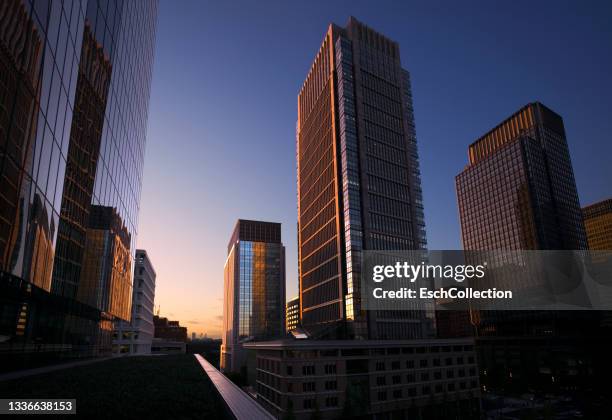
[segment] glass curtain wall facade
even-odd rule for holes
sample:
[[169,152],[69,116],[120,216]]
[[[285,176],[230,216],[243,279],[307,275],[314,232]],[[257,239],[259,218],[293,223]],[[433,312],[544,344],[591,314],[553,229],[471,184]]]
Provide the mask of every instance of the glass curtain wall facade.
[[[561,116],[536,101],[525,106],[469,146],[469,165],[455,178],[464,250],[587,250],[587,241],[563,121]],[[600,341],[610,334],[601,330],[601,313],[574,311],[473,311],[469,317],[476,332],[481,372],[487,372],[482,381],[487,387],[519,390],[534,389],[543,390],[581,386],[592,380],[598,355],[592,348],[607,347]]]
[[[59,1],[6,0],[0,4],[0,154],[0,269],[1,305],[0,333],[4,350],[24,360],[62,355],[70,357],[108,352],[111,319],[128,317],[131,292],[131,263],[134,255],[155,37],[157,1],[132,2],[119,0]],[[93,206],[112,208],[116,217],[115,224],[124,228],[126,233],[118,236],[115,251],[123,254],[122,263],[114,267],[123,283],[106,291],[111,305],[82,302],[83,265],[91,230]],[[100,330],[106,331],[105,345],[99,346]],[[37,354],[30,352],[35,344]]]
[[536,102],[527,105],[469,146],[469,165],[456,178],[456,184],[464,249],[471,250],[558,249],[582,250],[587,248],[586,235],[562,117],[540,103]]
[[[426,325],[431,325],[423,311],[385,311],[371,312],[366,316],[361,307],[360,279],[362,250],[411,250],[426,249],[426,240],[419,163],[416,140],[409,73],[401,67],[399,45],[351,17],[345,29],[331,24],[298,97],[297,148],[299,283],[301,300],[300,317],[303,324],[313,335],[380,339],[421,337],[428,334]],[[405,322],[408,318],[425,322]]]
[[225,371],[239,371],[245,364],[241,343],[279,338],[285,335],[285,251],[281,241],[280,224],[239,219],[228,247],[228,256],[225,267],[224,292],[224,331],[221,352],[221,368]]

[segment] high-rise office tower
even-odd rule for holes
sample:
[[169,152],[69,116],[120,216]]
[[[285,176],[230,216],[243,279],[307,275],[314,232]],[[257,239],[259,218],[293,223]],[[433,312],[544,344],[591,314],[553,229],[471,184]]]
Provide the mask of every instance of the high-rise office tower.
[[[465,250],[509,251],[530,250],[587,250],[587,240],[562,117],[539,102],[534,102],[525,106],[469,146],[469,165],[455,178],[463,243]],[[487,386],[525,390],[529,387],[566,386],[589,377],[594,368],[595,358],[591,339],[598,339],[598,316],[594,312],[530,311],[475,311],[470,315],[478,336],[477,341],[481,371],[488,373],[483,379]],[[579,359],[582,367],[569,374],[562,366],[572,366]]]
[[281,224],[238,219],[228,245],[228,253],[224,270],[224,296],[223,329],[220,366],[223,371],[240,371],[245,364],[245,354],[242,348],[244,342],[279,338],[285,335],[285,250],[281,240]]
[[[406,418],[437,417],[478,418],[479,390],[474,357],[462,352],[475,350],[470,337],[446,341],[433,338],[432,313],[427,306],[402,302],[392,311],[364,310],[360,276],[363,253],[369,251],[426,250],[422,199],[409,74],[401,66],[398,44],[351,17],[345,29],[331,24],[298,96],[297,147],[299,318],[301,327],[283,340],[243,343],[248,353],[248,380],[262,405],[277,418],[292,417],[307,419],[320,413],[325,418]],[[444,381],[440,372],[430,374],[423,369],[440,367],[439,354],[445,352],[446,364],[456,366],[461,377],[457,385],[451,383],[456,374],[446,369]],[[454,402],[452,407],[444,406],[441,397]],[[296,301],[287,305],[289,315]]]
[[366,316],[361,304],[360,279],[362,250],[418,250],[426,247],[421,186],[409,73],[401,67],[399,45],[351,17],[345,29],[331,24],[298,96],[297,153],[299,285],[301,302],[301,319],[303,326],[314,334],[369,338],[406,338],[423,336],[422,323],[405,321],[415,314],[400,311],[370,312]]
[[[102,324],[106,335],[103,351],[110,351],[110,324],[114,318],[129,318],[129,302],[131,283],[131,261],[134,256],[155,38],[157,1],[127,2],[92,0],[85,2],[7,0],[0,3],[0,102],[0,182],[0,305],[4,314],[0,326],[0,334],[6,337],[11,349],[25,360],[35,355],[25,354],[31,343],[44,350],[65,349],[69,352],[99,352],[98,340]],[[89,294],[82,290],[84,262],[92,217],[92,206],[114,208],[116,224],[126,228],[120,242],[126,256],[119,275],[128,286],[107,290],[111,306],[93,306],[78,299]],[[111,286],[100,279],[99,284]]]
[[132,296],[131,318],[130,322],[124,321],[117,321],[114,326],[113,343],[113,352],[121,354],[125,353],[136,354],[150,354],[152,341],[154,334],[153,316],[154,308],[155,286],[156,274],[146,250],[137,249],[134,270]]
[[589,249],[594,250],[608,251],[612,250],[612,199],[607,199],[582,208]]
[[463,247],[467,250],[525,250],[529,249],[572,250],[587,249],[587,243],[577,190],[562,118],[555,112],[537,102],[527,105],[469,146],[469,164],[456,178]]

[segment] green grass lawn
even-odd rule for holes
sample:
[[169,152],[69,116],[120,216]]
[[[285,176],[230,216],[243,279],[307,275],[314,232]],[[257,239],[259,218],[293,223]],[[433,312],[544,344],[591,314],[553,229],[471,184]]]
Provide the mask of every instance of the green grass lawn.
[[193,355],[172,356],[126,357],[108,360],[81,367],[64,369],[49,373],[15,380],[0,382],[0,398],[77,398],[77,416],[84,418],[132,418],[136,419],[159,418],[171,419],[180,418],[186,419],[191,418],[209,419],[226,418],[222,403],[213,386]]

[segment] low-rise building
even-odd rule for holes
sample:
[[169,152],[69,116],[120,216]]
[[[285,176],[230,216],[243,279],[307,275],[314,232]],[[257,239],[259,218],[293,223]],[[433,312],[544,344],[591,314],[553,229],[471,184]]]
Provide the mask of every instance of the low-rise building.
[[177,341],[185,343],[187,340],[187,328],[180,326],[179,321],[168,320],[167,318],[155,315],[153,319],[154,325],[154,337],[157,338],[168,341]]
[[480,388],[473,339],[388,340],[285,340],[245,343],[244,348],[248,350],[248,382],[255,390],[258,401],[271,413],[279,418],[290,415],[297,419],[310,419],[316,411],[324,419],[357,416],[395,415],[399,418],[421,418],[425,417],[448,418],[480,418]]

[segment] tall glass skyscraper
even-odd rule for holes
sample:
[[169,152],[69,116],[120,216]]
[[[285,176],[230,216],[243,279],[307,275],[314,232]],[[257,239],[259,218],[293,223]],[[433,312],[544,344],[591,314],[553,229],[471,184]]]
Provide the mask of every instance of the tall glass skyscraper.
[[[463,351],[474,352],[471,339],[441,340],[435,339],[432,305],[401,302],[391,310],[364,310],[362,304],[367,297],[361,289],[362,257],[366,251],[425,250],[426,244],[421,185],[409,75],[401,66],[398,44],[351,17],[345,29],[331,24],[298,96],[297,147],[298,237],[299,298],[287,304],[287,313],[291,315],[293,305],[299,305],[299,323],[284,340],[248,342],[241,345],[249,354],[249,371],[258,373],[247,378],[261,404],[277,418],[294,416],[301,418],[315,417],[321,409],[323,418],[478,418],[479,391],[474,357]],[[442,352],[447,367],[458,368],[457,374],[446,368],[444,380],[440,369]]]
[[298,96],[297,146],[298,232],[299,269],[302,325],[312,332],[319,330],[321,334],[370,338],[406,338],[423,337],[423,322],[406,322],[418,314],[405,311],[362,311],[360,286],[361,250],[417,250],[426,248],[426,240],[420,175],[409,73],[401,67],[399,45],[351,17],[345,29],[331,24]]
[[[538,101],[526,105],[468,146],[469,164],[456,178],[456,185],[463,244],[465,250],[587,250],[587,239],[577,189],[562,117]],[[592,349],[605,345],[600,340],[607,336],[600,328],[602,320],[601,314],[594,311],[533,311],[472,311],[471,318],[477,333],[477,347],[483,383],[488,387],[524,391],[532,389],[568,388],[583,380],[591,381],[597,364],[604,359]],[[582,367],[567,370],[577,362]]]
[[557,249],[578,250],[587,249],[587,240],[562,117],[539,102],[527,105],[470,145],[469,150],[469,164],[456,178],[456,184],[464,250],[492,250]]
[[224,271],[224,304],[223,329],[220,366],[222,370],[239,372],[246,362],[242,344],[249,341],[269,340],[282,337],[285,333],[285,249],[281,241],[281,224],[239,219],[236,225],[228,246],[228,254]]
[[[109,351],[113,320],[129,318],[132,264],[135,246],[157,17],[157,0],[133,2],[117,0],[60,1],[5,0],[0,5],[0,223],[0,326],[1,346],[27,361],[34,344],[38,354],[92,355]],[[104,279],[87,278],[86,259],[105,258],[111,252],[117,259],[113,274]],[[94,246],[101,240],[100,230],[112,233],[114,249]],[[92,299],[91,285],[96,285],[98,299]]]

